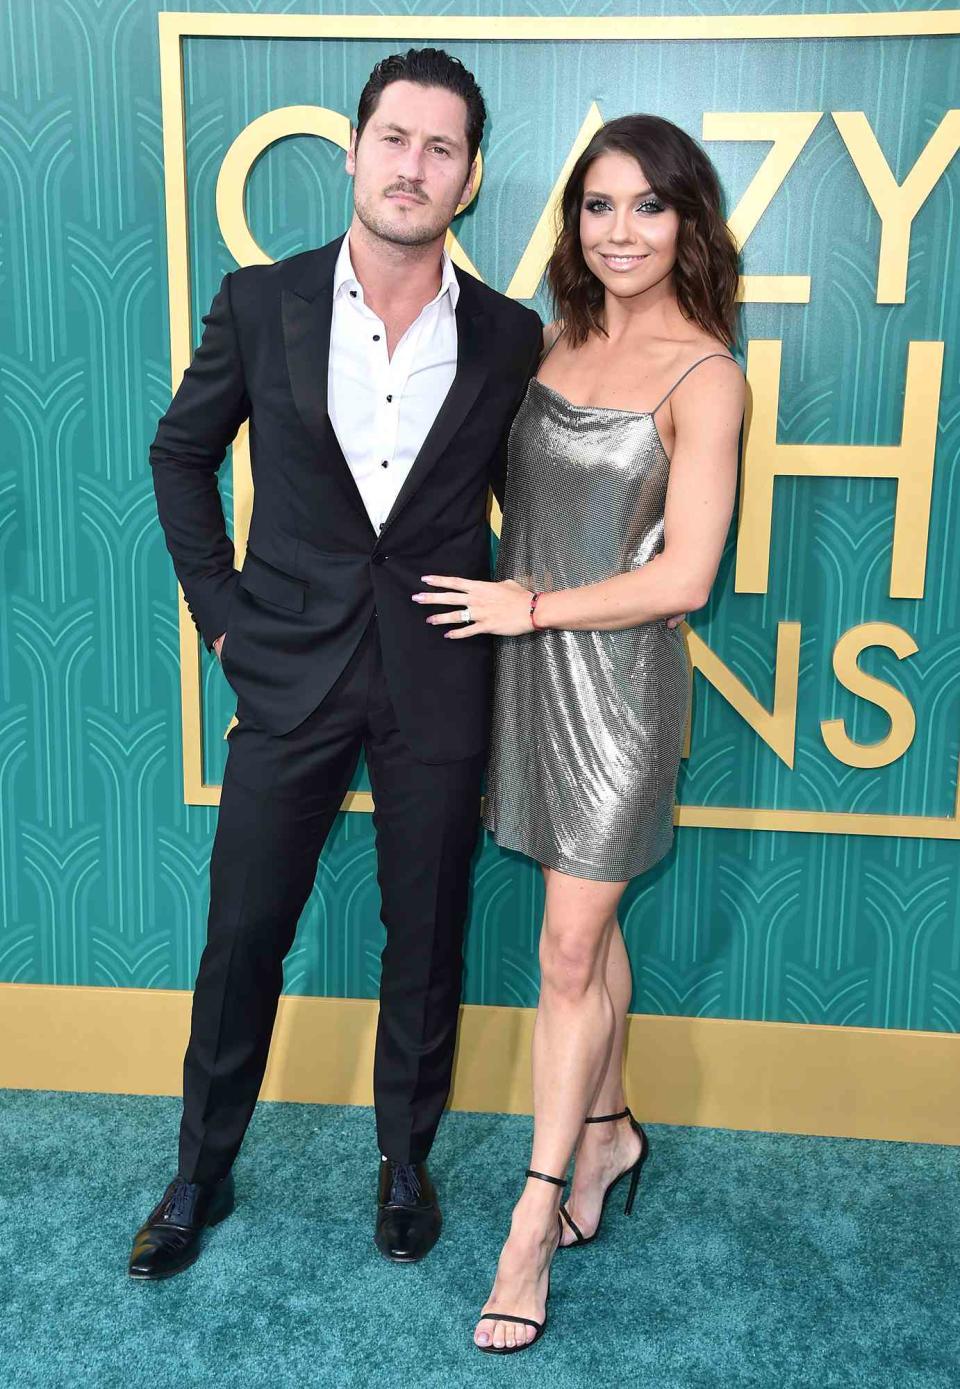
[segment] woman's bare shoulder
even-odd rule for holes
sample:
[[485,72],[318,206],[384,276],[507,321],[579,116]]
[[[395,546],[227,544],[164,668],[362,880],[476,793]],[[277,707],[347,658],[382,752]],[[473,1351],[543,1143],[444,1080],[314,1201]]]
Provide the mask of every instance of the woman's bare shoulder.
[[678,360],[687,359],[690,364],[700,361],[708,357],[715,358],[724,358],[736,364],[736,359],[730,349],[729,345],[705,332],[702,332],[684,344],[682,353],[678,353]]
[[709,419],[715,424],[718,420],[741,421],[746,393],[746,378],[742,367],[727,345],[704,334],[704,338],[684,354],[686,359],[678,371],[676,384],[669,396],[669,409],[678,428],[682,419],[686,429],[693,423],[704,423]]
[[678,355],[677,366],[681,381],[688,371],[702,383],[707,379],[725,384],[740,394],[745,379],[742,367],[726,343],[705,333],[685,346],[685,350]]

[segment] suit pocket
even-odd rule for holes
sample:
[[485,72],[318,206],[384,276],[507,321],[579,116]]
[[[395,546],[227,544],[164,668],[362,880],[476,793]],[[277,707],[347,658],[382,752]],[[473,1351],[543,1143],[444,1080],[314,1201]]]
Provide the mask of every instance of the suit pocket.
[[248,549],[239,579],[239,586],[259,600],[295,612],[303,612],[307,583],[284,573],[260,558]]

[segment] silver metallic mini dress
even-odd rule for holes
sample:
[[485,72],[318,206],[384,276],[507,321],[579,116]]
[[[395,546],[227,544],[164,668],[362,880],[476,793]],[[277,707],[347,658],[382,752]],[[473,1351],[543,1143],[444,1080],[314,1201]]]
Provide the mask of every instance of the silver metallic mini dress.
[[[600,881],[628,881],[663,858],[672,845],[675,790],[690,698],[690,677],[683,634],[663,619],[616,631],[544,630],[498,640],[494,714],[484,823],[498,843],[570,875]],[[576,405],[534,378],[510,431],[503,526],[496,575],[542,591],[578,587],[638,569],[661,551],[669,463],[652,413]]]

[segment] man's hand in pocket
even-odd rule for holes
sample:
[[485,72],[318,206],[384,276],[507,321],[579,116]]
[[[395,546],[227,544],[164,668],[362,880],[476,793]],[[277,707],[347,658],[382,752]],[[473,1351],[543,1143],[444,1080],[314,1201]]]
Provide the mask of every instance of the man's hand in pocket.
[[219,661],[221,658],[221,654],[225,636],[225,632],[213,642],[213,649]]

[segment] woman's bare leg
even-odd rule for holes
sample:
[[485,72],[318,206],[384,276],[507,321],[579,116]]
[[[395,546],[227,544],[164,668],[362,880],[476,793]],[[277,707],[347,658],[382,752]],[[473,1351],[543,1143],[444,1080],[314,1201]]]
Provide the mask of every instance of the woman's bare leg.
[[[541,988],[533,1041],[534,1136],[531,1169],[563,1178],[589,1111],[607,1070],[616,1032],[616,1016],[606,979],[609,940],[625,883],[600,883],[553,872],[547,875],[546,908],[540,942]],[[544,1314],[550,1263],[558,1243],[560,1187],[529,1178],[513,1211],[510,1233],[501,1253],[496,1280],[486,1307],[541,1321]],[[474,1335],[478,1345],[514,1346],[533,1339],[533,1329],[489,1318],[480,1321]]]
[[[633,990],[632,969],[619,922],[614,914],[608,940],[605,970],[607,989],[614,1007],[616,1026],[608,1064],[589,1113],[594,1114],[618,1113],[626,1106],[623,1073],[628,1012]],[[552,869],[541,865],[545,883],[549,883]]]
[[[625,1120],[616,1123],[585,1125],[578,1141],[573,1181],[566,1207],[575,1223],[585,1236],[593,1235],[599,1223],[603,1194],[609,1183],[636,1161],[640,1151],[640,1141]],[[609,931],[604,980],[614,1009],[615,1029],[609,1057],[600,1085],[588,1111],[591,1116],[618,1113],[624,1109],[623,1065],[628,1008],[632,994],[632,975],[628,956],[620,927],[615,918]],[[565,1223],[562,1240],[564,1244],[574,1243],[573,1233]]]

